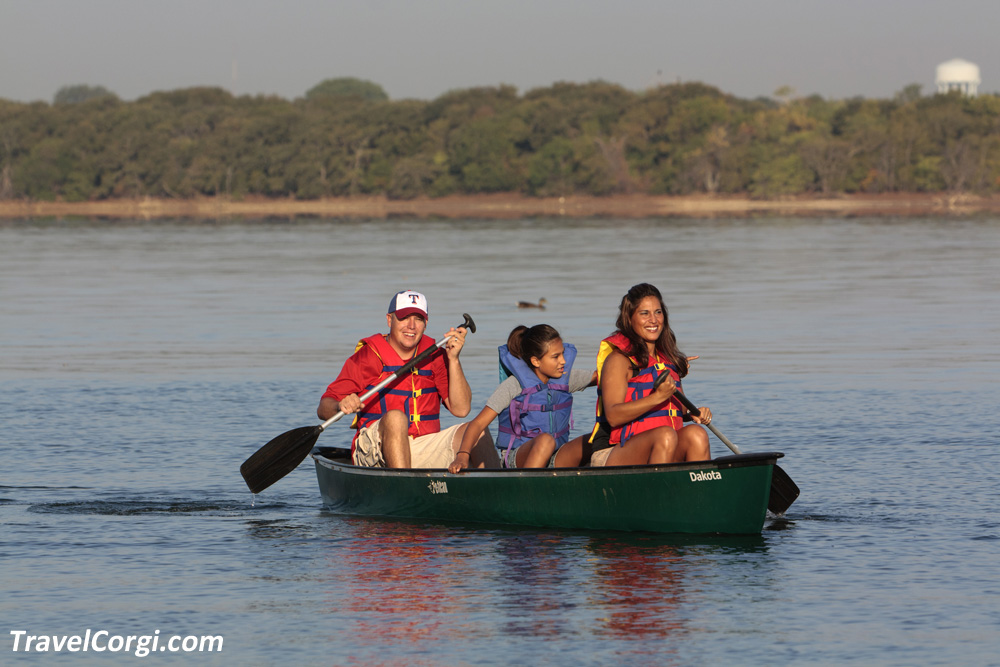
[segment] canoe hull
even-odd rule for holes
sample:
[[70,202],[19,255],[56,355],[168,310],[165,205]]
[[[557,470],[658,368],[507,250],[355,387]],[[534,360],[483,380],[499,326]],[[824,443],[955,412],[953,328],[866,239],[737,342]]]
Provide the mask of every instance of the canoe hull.
[[765,520],[773,467],[780,453],[745,454],[718,458],[711,461],[653,466],[527,470],[474,470],[455,475],[443,470],[392,470],[353,466],[341,448],[315,448],[312,454],[325,507],[342,514],[576,529],[642,531],[668,533],[758,534]]

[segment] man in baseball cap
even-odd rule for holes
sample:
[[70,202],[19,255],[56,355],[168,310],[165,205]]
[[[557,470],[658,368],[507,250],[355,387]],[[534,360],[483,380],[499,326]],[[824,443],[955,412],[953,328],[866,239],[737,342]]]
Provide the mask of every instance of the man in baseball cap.
[[[329,385],[320,402],[317,413],[324,422],[339,411],[356,415],[353,425],[357,430],[351,445],[355,465],[396,468],[448,468],[461,441],[467,424],[459,424],[440,431],[440,409],[443,404],[454,417],[466,417],[471,409],[471,391],[459,359],[467,333],[465,328],[452,328],[444,335],[451,338],[444,347],[444,354],[433,354],[407,374],[401,376],[362,405],[359,397],[436,343],[425,335],[429,311],[426,297],[418,291],[404,290],[395,294],[390,301],[386,317],[389,333],[370,336],[360,341],[353,355],[346,360],[338,377]],[[488,462],[492,465],[496,458],[491,436],[487,430],[473,450],[471,466],[483,467]]]

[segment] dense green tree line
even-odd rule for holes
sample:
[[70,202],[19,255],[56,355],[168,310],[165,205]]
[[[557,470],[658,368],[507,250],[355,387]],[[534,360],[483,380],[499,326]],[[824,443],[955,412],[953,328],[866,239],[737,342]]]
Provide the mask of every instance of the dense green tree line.
[[521,94],[507,86],[456,90],[431,101],[389,100],[379,86],[354,79],[323,83],[293,102],[275,97],[235,97],[221,89],[197,88],[155,93],[128,103],[102,88],[73,87],[51,104],[0,101],[0,197],[74,201],[124,197],[264,196],[309,199],[331,196],[382,195],[395,198],[512,191],[537,196],[628,193],[673,194],[703,193],[744,194],[762,198],[805,193],[908,192],[993,192],[1000,187],[1000,97],[989,95],[970,99],[955,95],[922,97],[911,87],[891,100],[800,98],[743,100],[698,83],[668,85],[637,93],[609,83],[559,84]]

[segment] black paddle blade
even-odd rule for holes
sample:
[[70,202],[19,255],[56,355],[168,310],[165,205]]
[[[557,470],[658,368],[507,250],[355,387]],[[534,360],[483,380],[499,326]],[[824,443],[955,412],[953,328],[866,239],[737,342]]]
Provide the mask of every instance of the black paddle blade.
[[770,494],[768,502],[768,510],[775,514],[783,514],[788,508],[797,498],[800,492],[799,488],[783,469],[775,465],[773,468]]
[[274,438],[256,452],[241,465],[240,471],[251,492],[256,494],[265,489],[295,469],[308,455],[323,429],[319,425],[294,429]]

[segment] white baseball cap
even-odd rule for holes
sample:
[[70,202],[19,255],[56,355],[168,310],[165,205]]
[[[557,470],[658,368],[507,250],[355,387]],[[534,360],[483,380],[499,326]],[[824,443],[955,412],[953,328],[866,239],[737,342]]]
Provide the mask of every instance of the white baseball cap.
[[428,319],[428,307],[426,297],[421,293],[411,290],[404,290],[396,294],[389,303],[388,314],[395,314],[397,318],[401,320],[415,314],[419,315],[425,319]]

